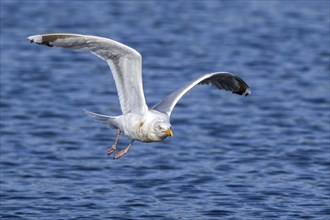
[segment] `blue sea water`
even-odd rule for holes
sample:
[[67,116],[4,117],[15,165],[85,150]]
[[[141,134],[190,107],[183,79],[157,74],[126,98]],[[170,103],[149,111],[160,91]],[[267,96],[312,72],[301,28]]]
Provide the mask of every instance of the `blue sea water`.
[[[329,1],[318,0],[312,1],[293,0],[288,1],[86,1],[1,0],[1,185],[0,218],[5,219],[305,219],[330,219],[330,142],[329,30]],[[159,143],[135,143],[128,155],[116,161],[106,155],[106,149],[113,144],[116,131],[99,124],[84,115],[84,109],[111,115],[120,114],[116,89],[107,64],[98,58],[87,53],[77,53],[57,48],[49,48],[27,43],[26,37],[35,33],[68,32],[104,36],[121,42],[138,50],[143,55],[143,81],[147,101],[151,106],[172,91],[201,74],[219,71],[230,71],[244,79],[251,86],[252,96],[243,97],[205,86],[196,87],[179,102],[172,115],[174,137]],[[130,141],[122,136],[118,145],[123,149]]]

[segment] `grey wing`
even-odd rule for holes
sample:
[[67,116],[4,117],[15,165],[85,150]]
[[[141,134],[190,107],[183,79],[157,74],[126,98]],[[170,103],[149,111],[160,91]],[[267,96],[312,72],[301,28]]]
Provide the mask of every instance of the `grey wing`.
[[52,34],[34,35],[27,38],[31,41],[29,42],[51,46],[56,46],[73,50],[82,51],[89,51],[107,62],[111,69],[118,93],[121,109],[124,114],[130,112],[137,112],[139,113],[147,111],[148,108],[145,99],[142,82],[142,57],[137,51],[127,46],[113,40],[101,37],[85,35],[61,33]]
[[203,75],[192,81],[187,84],[181,88],[173,92],[158,103],[152,108],[156,110],[164,113],[170,116],[173,109],[176,104],[185,93],[186,93],[196,85],[201,84],[209,84],[219,89],[227,90],[237,94],[246,96],[251,94],[251,91],[247,84],[240,78],[232,73],[224,72],[218,72],[216,73],[212,73]]

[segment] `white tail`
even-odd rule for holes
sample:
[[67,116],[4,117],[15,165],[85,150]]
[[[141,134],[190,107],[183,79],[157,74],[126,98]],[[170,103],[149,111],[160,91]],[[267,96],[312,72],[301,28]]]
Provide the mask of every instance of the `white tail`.
[[118,128],[117,125],[116,121],[117,117],[118,116],[110,116],[99,114],[85,110],[83,111],[90,117],[97,121],[99,121],[107,125],[109,125],[114,128]]

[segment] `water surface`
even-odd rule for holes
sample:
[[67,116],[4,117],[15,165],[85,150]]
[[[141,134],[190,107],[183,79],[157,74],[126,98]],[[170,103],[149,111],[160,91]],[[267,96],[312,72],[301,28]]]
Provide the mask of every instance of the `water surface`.
[[[6,219],[252,219],[329,219],[329,204],[330,155],[329,150],[329,1],[212,1],[92,1],[33,1],[1,0],[1,218]],[[50,32],[67,32],[98,35],[114,39],[133,47],[143,55],[143,76],[146,98],[151,106],[169,93],[200,74],[218,71],[230,71],[242,77],[252,88],[252,96],[244,97],[202,86],[195,88],[180,101],[172,115],[174,136],[161,143],[135,143],[128,155],[116,161],[106,155],[106,149],[113,144],[116,132],[93,121],[84,115],[83,109],[113,115],[120,114],[115,86],[106,63],[91,55],[29,44],[25,38],[30,35]],[[122,137],[119,142],[122,149],[130,141]]]

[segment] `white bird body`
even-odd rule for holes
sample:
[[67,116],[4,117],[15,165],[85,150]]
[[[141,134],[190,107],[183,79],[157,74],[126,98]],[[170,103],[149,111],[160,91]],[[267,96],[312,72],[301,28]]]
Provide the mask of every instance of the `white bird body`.
[[124,132],[125,135],[132,139],[137,140],[144,142],[157,142],[162,141],[168,136],[161,136],[157,134],[155,123],[160,122],[169,124],[169,118],[166,114],[153,110],[149,110],[142,114],[126,113],[126,114],[119,116],[116,120],[117,127]]
[[189,82],[184,86],[173,92],[166,97],[151,108],[147,106],[143,90],[142,77],[142,57],[137,51],[125,45],[110,39],[95,36],[63,33],[50,34],[36,35],[28,37],[29,42],[51,46],[56,46],[68,49],[82,51],[88,51],[106,61],[110,67],[117,89],[122,115],[116,116],[108,116],[86,111],[88,115],[113,127],[118,129],[118,131],[114,145],[108,149],[108,155],[112,154],[116,149],[119,136],[121,131],[132,140],[130,144],[116,155],[115,159],[119,158],[128,152],[134,140],[145,142],[157,142],[162,141],[168,136],[173,136],[170,121],[171,112],[182,96],[196,85],[201,84],[210,84],[216,88],[230,91],[237,94],[246,96],[252,93],[247,84],[240,78],[231,73],[225,72],[218,72],[205,74]]

